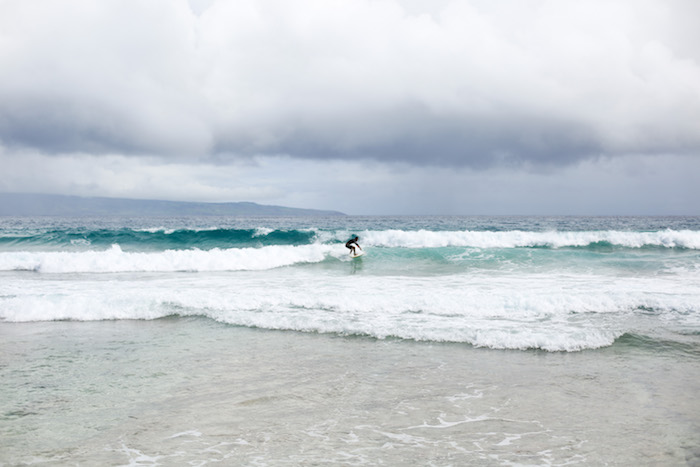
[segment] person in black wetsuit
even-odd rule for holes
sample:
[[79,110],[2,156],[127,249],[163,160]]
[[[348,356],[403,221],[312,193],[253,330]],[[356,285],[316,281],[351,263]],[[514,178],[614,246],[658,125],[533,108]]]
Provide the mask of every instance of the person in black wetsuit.
[[345,246],[349,249],[350,249],[353,255],[356,255],[356,248],[362,249],[357,242],[360,238],[356,236],[347,242],[346,242]]

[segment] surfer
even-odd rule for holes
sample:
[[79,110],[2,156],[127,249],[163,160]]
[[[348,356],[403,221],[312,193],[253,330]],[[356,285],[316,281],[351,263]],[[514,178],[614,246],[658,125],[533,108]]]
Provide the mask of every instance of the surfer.
[[349,249],[350,249],[353,256],[354,256],[358,253],[356,253],[356,248],[362,249],[357,242],[360,238],[356,236],[347,242],[346,242],[345,246]]

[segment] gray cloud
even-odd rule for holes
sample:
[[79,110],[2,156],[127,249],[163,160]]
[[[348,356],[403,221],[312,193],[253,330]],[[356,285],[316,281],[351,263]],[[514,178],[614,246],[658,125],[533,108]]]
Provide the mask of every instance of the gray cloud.
[[357,164],[334,160],[297,159],[286,156],[262,157],[222,165],[185,160],[175,162],[156,157],[131,157],[120,155],[47,155],[29,151],[19,154],[0,148],[0,192],[22,192],[67,193],[75,195],[220,202],[248,200],[261,203],[323,209],[336,209],[351,214],[504,214],[619,215],[698,214],[700,158],[691,156],[622,156],[587,160],[562,167],[543,167],[531,165],[516,170],[502,167],[485,168],[421,166],[403,163],[368,162]]
[[692,0],[491,2],[475,0],[433,2],[364,0],[334,2],[238,1],[136,1],[24,0],[2,2],[0,14],[0,143],[9,148],[31,148],[47,153],[129,154],[195,160],[286,154],[297,158],[322,159],[357,157],[410,164],[482,167],[524,164],[571,164],[590,157],[657,153],[700,154],[700,36],[691,18],[700,17],[700,6]]

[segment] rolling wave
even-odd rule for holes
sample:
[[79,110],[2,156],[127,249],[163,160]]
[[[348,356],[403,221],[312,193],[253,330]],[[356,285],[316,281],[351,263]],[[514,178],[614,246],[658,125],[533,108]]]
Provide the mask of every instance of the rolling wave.
[[117,244],[126,249],[155,250],[196,248],[201,249],[255,247],[274,245],[301,245],[314,242],[315,233],[310,230],[278,230],[261,228],[249,229],[167,229],[163,228],[145,229],[123,229],[75,230],[56,230],[19,235],[19,234],[0,236],[0,246],[8,246],[16,249],[24,246],[36,249],[43,246],[63,247],[67,246],[101,248]]
[[267,329],[370,337],[379,339],[394,338],[433,342],[456,342],[497,349],[542,349],[552,351],[574,351],[611,346],[626,333],[689,343],[697,350],[696,340],[677,335],[676,330],[698,329],[697,304],[698,286],[686,281],[684,296],[668,295],[668,287],[678,279],[619,279],[599,278],[582,285],[579,277],[541,276],[501,277],[415,278],[354,276],[350,288],[347,275],[329,275],[319,281],[316,272],[306,270],[293,274],[272,275],[244,274],[235,276],[198,274],[158,276],[146,278],[127,275],[109,280],[60,281],[47,288],[44,280],[25,280],[21,288],[0,287],[0,321],[17,322],[64,320],[86,321],[123,319],[150,320],[172,316],[203,317],[231,325]]
[[[134,231],[135,230],[93,231],[83,238],[73,238],[65,232],[49,232],[28,237],[27,243],[39,240],[39,245],[30,248],[25,244],[0,251],[0,271],[32,271],[46,273],[96,272],[155,272],[264,270],[299,264],[320,263],[329,259],[345,259],[347,251],[342,244],[349,234],[343,231],[240,229]],[[584,232],[549,232],[423,231],[383,230],[359,232],[362,246],[370,252],[366,260],[377,268],[408,267],[430,273],[424,266],[454,265],[461,268],[500,267],[517,264],[528,266],[536,263],[560,270],[573,258],[547,254],[548,250],[570,249],[588,251],[652,248],[660,251],[674,249],[692,251],[700,249],[700,231],[623,232],[619,231]],[[45,239],[60,236],[59,242],[71,241],[71,248],[52,249]],[[101,246],[105,241],[117,239],[126,242]],[[652,266],[638,262],[632,265],[647,268]],[[612,265],[616,256],[610,256],[605,259]],[[541,253],[533,257],[531,249],[538,249]],[[142,243],[134,241],[140,236],[147,238]]]
[[696,250],[700,249],[700,231],[688,230],[665,230],[644,232],[607,230],[603,231],[486,231],[378,230],[366,230],[361,232],[346,230],[293,229],[287,230],[261,228],[250,229],[167,229],[163,228],[145,229],[54,230],[29,234],[6,234],[0,237],[0,246],[15,250],[24,248],[38,250],[42,248],[105,249],[117,244],[125,250],[154,251],[189,249],[205,250],[253,247],[257,248],[276,245],[302,245],[343,243],[353,234],[357,233],[360,237],[360,243],[367,246],[397,248],[429,248],[452,247],[495,248],[631,248],[635,249],[652,247]]
[[119,245],[113,245],[109,250],[102,251],[66,252],[10,252],[0,253],[0,271],[31,271],[45,273],[80,273],[84,272],[103,273],[134,272],[222,271],[263,270],[304,263],[313,263],[323,261],[332,251],[331,246],[317,245],[287,246],[276,245],[259,248],[243,248],[200,250],[168,250],[161,252],[124,252]]
[[370,246],[417,248],[455,247],[496,248],[550,248],[583,247],[598,248],[602,246],[610,246],[628,248],[656,247],[700,250],[700,231],[683,230],[679,231],[669,230],[649,232],[614,231],[573,231],[569,232],[555,231],[546,232],[516,231],[493,232],[489,231],[433,231],[423,230],[417,231],[387,230],[385,231],[368,231],[361,235],[361,243]]

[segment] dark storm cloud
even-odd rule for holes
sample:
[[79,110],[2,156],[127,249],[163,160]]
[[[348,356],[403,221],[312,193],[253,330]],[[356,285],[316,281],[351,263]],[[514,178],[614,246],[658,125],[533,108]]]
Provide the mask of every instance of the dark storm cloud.
[[679,0],[486,2],[477,0],[431,2],[376,0],[330,1],[155,1],[5,0],[0,6],[0,144],[48,153],[145,154],[181,160],[283,154],[299,158],[322,159],[357,157],[409,164],[482,167],[525,164],[566,165],[590,157],[653,153],[700,154],[700,72],[697,29],[686,19],[700,13],[697,2]]
[[[407,110],[388,117],[385,122],[375,122],[379,126],[390,126],[392,121],[401,120],[400,128],[394,133],[381,139],[351,145],[343,144],[342,137],[338,137],[339,143],[323,135],[298,132],[271,148],[273,152],[314,159],[335,158],[369,158],[390,162],[405,162],[418,165],[470,166],[480,168],[496,165],[516,166],[525,162],[551,165],[566,164],[585,157],[601,154],[604,149],[590,132],[583,126],[550,119],[505,117],[500,119],[466,118],[449,118],[432,116],[426,113],[414,113]],[[231,152],[237,148],[232,145]]]
[[62,153],[77,152],[96,153],[115,152],[130,153],[142,150],[132,138],[124,138],[123,130],[118,132],[116,126],[123,127],[123,122],[114,122],[116,127],[110,128],[108,116],[90,116],[91,112],[85,108],[76,109],[71,107],[68,102],[34,102],[26,101],[15,103],[10,100],[6,101],[2,111],[3,117],[0,121],[2,140],[5,145],[11,146],[35,148],[48,153]]

